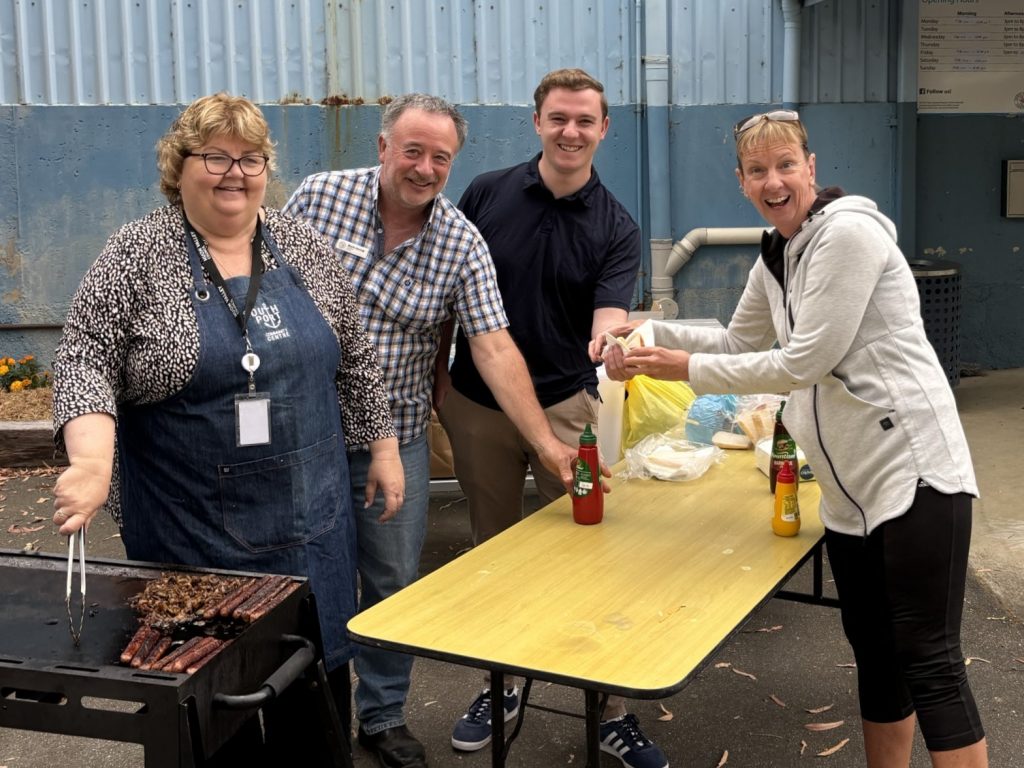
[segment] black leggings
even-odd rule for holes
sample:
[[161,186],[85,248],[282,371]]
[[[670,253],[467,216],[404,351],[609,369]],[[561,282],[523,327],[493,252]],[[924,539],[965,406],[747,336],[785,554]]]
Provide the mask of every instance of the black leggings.
[[910,509],[903,515],[880,525],[866,538],[826,531],[827,550],[841,604],[843,626],[856,658],[861,716],[868,721],[882,723],[897,722],[916,712],[929,751],[951,750],[972,745],[985,737],[969,685],[960,643],[960,633],[971,527],[971,497],[966,494],[945,495],[921,484]]

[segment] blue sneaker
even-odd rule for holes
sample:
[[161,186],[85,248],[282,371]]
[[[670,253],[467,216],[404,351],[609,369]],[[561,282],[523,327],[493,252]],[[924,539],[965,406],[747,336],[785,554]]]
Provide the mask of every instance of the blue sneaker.
[[622,717],[600,723],[599,729],[600,747],[601,751],[614,755],[628,768],[668,768],[668,762],[663,752],[641,732],[636,715],[627,714]]
[[[475,700],[454,727],[451,742],[455,749],[463,751],[477,751],[491,742],[491,699],[489,689],[485,689]],[[514,687],[505,691],[503,699],[504,722],[514,719],[519,711],[518,687]]]

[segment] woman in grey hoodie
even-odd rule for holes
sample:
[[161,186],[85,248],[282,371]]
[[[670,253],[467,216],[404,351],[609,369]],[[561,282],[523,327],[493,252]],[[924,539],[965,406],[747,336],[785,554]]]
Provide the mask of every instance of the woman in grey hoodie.
[[[616,344],[604,347],[603,358],[610,378],[627,379],[639,373],[667,380],[688,380],[697,393],[791,392],[783,420],[813,468],[821,489],[820,516],[826,528],[826,544],[841,604],[844,629],[855,654],[868,768],[908,767],[916,717],[935,766],[987,767],[987,743],[968,683],[959,639],[971,526],[971,501],[978,493],[968,448],[945,374],[925,335],[914,278],[896,242],[895,228],[871,200],[815,186],[815,156],[808,150],[807,133],[795,111],[777,110],[743,119],[735,128],[740,189],[771,226],[727,329],[655,323],[655,345],[625,352]],[[621,337],[639,323],[612,330]]]

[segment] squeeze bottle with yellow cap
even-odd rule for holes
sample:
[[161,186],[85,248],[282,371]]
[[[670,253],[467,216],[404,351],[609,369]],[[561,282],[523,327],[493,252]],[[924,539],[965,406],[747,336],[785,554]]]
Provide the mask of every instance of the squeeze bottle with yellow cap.
[[779,471],[776,480],[772,526],[773,531],[776,535],[788,537],[797,535],[800,528],[800,519],[796,481],[793,467],[796,462],[790,461],[785,461]]

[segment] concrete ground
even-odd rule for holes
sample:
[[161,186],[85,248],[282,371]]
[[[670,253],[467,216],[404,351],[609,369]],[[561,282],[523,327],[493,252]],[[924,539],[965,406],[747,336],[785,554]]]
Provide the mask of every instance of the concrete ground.
[[[678,694],[663,701],[636,701],[631,704],[648,734],[660,745],[676,768],[827,766],[845,768],[863,765],[852,658],[835,610],[773,600],[751,618],[745,629],[722,649],[714,663]],[[1024,764],[1024,518],[1020,502],[1024,424],[1024,368],[963,379],[956,392],[982,492],[976,511],[963,634],[971,683],[988,735],[992,768],[1018,768]],[[489,766],[489,750],[467,755],[454,752],[448,742],[452,725],[478,691],[483,675],[475,670],[422,660],[416,664],[407,714],[410,726],[426,745],[431,767]],[[126,768],[143,765],[142,749],[135,745],[0,729],[0,768],[48,768],[60,764]],[[583,764],[583,721],[531,710],[509,757],[509,768],[540,768]],[[62,551],[62,542],[47,529],[25,534],[7,532],[9,526],[48,516],[53,476],[9,479],[0,490],[0,548],[20,548],[30,540],[45,551]],[[424,573],[443,564],[470,545],[465,503],[457,493],[439,493],[432,504],[423,561]],[[89,550],[95,557],[123,557],[123,549],[110,521],[98,519],[91,532]],[[536,703],[582,712],[582,695],[567,688],[539,683],[531,697]],[[911,768],[931,765],[919,738]],[[810,731],[806,723],[842,722],[832,730]],[[374,761],[357,747],[355,765],[370,768]],[[790,586],[805,589],[810,577],[805,568]],[[601,762],[607,768],[620,764],[607,754]],[[816,758],[816,754],[843,745],[831,754]]]

